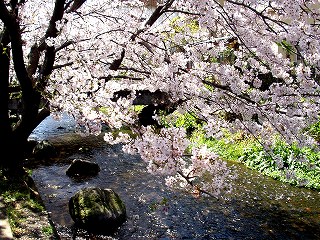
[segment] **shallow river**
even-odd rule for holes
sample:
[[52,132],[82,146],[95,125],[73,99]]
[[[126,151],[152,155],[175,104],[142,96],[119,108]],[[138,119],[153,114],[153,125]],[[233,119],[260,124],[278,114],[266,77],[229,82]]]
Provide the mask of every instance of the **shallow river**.
[[[247,239],[282,239],[286,240],[297,239],[305,240],[312,239],[320,239],[320,192],[297,188],[281,183],[246,168],[240,164],[229,163],[238,174],[238,178],[233,181],[234,191],[229,195],[225,195],[218,201],[211,198],[195,198],[180,192],[172,192],[163,185],[160,177],[151,175],[145,172],[145,165],[138,156],[127,155],[121,151],[121,145],[112,146],[105,144],[97,144],[93,147],[89,147],[84,151],[77,151],[53,164],[35,167],[32,176],[61,239],[96,239],[147,240],[156,239],[160,240],[187,239],[232,239],[236,240]],[[73,227],[73,222],[68,213],[68,200],[77,190],[89,186],[97,186],[114,189],[126,203],[128,219],[113,236],[104,236],[91,234]],[[66,116],[58,123],[49,117],[33,133],[30,138],[39,140],[48,139],[55,141],[63,141],[74,136],[74,122]],[[83,181],[74,181],[65,174],[69,161],[75,158],[85,159],[99,164],[101,171],[97,177]],[[87,146],[87,139],[79,143]]]

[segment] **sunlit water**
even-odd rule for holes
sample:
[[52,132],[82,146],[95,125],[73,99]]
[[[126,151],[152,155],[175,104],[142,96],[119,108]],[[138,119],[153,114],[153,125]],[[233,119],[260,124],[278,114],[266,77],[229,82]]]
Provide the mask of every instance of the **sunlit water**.
[[[101,171],[97,177],[80,182],[75,181],[65,175],[68,164],[55,164],[47,166],[40,166],[33,170],[33,177],[61,239],[120,239],[126,240],[151,239],[167,240],[174,239],[249,239],[320,239],[320,196],[319,192],[294,187],[278,182],[248,169],[238,164],[231,163],[239,177],[233,181],[234,190],[232,194],[223,196],[220,201],[210,198],[198,198],[179,192],[172,192],[163,185],[160,177],[146,173],[144,164],[138,156],[134,156],[123,153],[119,145],[114,146],[106,145],[96,147],[86,152],[77,151],[67,159],[79,158],[86,159],[99,164]],[[113,236],[104,236],[91,234],[73,227],[73,222],[68,213],[68,200],[76,191],[89,186],[99,186],[105,188],[113,188],[126,203],[128,219]],[[66,116],[60,123],[49,118],[33,132],[31,138],[40,139],[55,138],[74,131],[74,122]]]

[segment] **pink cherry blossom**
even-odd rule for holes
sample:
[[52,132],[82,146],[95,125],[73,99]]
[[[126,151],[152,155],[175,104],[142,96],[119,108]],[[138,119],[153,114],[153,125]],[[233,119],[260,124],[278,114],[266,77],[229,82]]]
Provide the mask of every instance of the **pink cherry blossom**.
[[[133,154],[138,153],[147,164],[149,173],[167,175],[167,184],[174,187],[188,187],[214,195],[220,195],[222,189],[227,188],[225,179],[232,174],[224,163],[208,148],[195,148],[191,150],[192,156],[186,157],[186,148],[191,147],[184,129],[173,127],[158,129],[139,125],[139,114],[133,110],[138,91],[147,91],[153,93],[158,90],[166,94],[168,100],[175,104],[176,112],[191,112],[205,123],[206,136],[220,137],[222,127],[234,131],[241,130],[256,136],[267,146],[275,134],[280,134],[288,143],[297,142],[302,146],[316,143],[301,130],[317,121],[319,111],[320,37],[319,20],[320,14],[318,1],[288,0],[275,1],[231,0],[186,1],[171,0],[161,1],[155,6],[147,6],[139,1],[106,1],[87,1],[74,11],[66,2],[61,19],[55,21],[55,34],[46,34],[55,5],[54,1],[23,1],[16,6],[23,44],[24,63],[29,64],[31,49],[39,48],[39,65],[44,63],[47,49],[54,47],[54,65],[49,77],[43,78],[41,68],[31,72],[30,79],[45,79],[45,90],[42,96],[50,101],[52,111],[64,111],[75,117],[82,131],[93,134],[100,134],[102,124],[106,124],[112,129],[131,128],[132,135],[106,133],[105,140],[111,143],[124,143],[124,150]],[[123,89],[131,92],[127,95],[114,100],[115,95]],[[2,0],[0,15],[4,8],[10,11],[9,1]],[[6,20],[0,16],[0,32],[4,30]],[[233,113],[234,119],[226,119],[221,116],[227,113]],[[12,67],[10,73],[15,80],[17,74]],[[156,113],[154,118],[160,120]],[[34,88],[40,87],[35,83]]]

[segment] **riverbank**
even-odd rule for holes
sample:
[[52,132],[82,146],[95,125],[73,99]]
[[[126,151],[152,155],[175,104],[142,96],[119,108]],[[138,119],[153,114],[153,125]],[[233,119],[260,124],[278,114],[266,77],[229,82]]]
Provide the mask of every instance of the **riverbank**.
[[0,239],[5,240],[13,240],[13,236],[12,232],[7,215],[6,208],[4,201],[2,196],[0,196]]
[[[71,122],[55,122],[50,119],[45,124],[35,131],[33,140],[49,140],[57,149],[59,156],[44,163],[28,161],[30,172],[45,206],[44,215],[49,213],[47,220],[39,212],[35,212],[37,221],[46,226],[46,221],[52,222],[52,230],[57,230],[60,239],[101,239],[138,240],[219,239],[275,239],[280,240],[295,239],[300,240],[311,239],[320,239],[320,204],[320,192],[301,188],[297,188],[270,178],[259,173],[246,168],[243,164],[232,163],[235,172],[239,173],[237,178],[232,182],[234,188],[231,194],[223,195],[219,201],[204,197],[197,199],[182,192],[174,192],[165,187],[160,176],[153,176],[146,172],[146,167],[143,161],[137,156],[128,155],[122,152],[120,145],[108,145],[99,138],[94,136],[82,137],[74,133]],[[111,237],[103,236],[91,236],[86,232],[75,231],[72,221],[68,213],[68,200],[76,191],[87,186],[96,186],[112,188],[121,196],[127,207],[128,219],[115,235]],[[101,170],[97,177],[80,182],[74,181],[66,176],[65,172],[70,162],[76,158],[81,158],[98,163]],[[19,239],[42,240],[54,239],[52,235],[48,236],[41,233],[43,237],[32,238],[31,230]],[[27,221],[24,229],[32,229],[32,221]],[[34,231],[44,231],[38,228]],[[27,210],[33,211],[33,208]]]
[[[161,178],[145,173],[145,166],[138,157],[127,155],[122,152],[120,146],[112,146],[103,144],[96,137],[83,138],[71,133],[60,135],[50,140],[61,151],[63,158],[55,160],[50,164],[34,166],[30,172],[35,184],[17,183],[5,181],[1,183],[1,192],[6,200],[7,209],[16,211],[10,215],[14,239],[28,240],[83,239],[82,236],[89,236],[86,232],[77,232],[79,238],[73,238],[72,225],[67,209],[67,201],[73,193],[84,186],[95,185],[114,188],[119,193],[126,203],[128,211],[128,218],[126,222],[116,235],[110,238],[103,236],[84,239],[116,239],[120,240],[173,239],[288,239],[320,239],[319,206],[320,196],[318,192],[300,188],[296,188],[279,182],[237,164],[237,172],[242,173],[234,182],[234,190],[231,194],[224,196],[218,201],[207,198],[196,199],[182,193],[171,191],[161,184]],[[70,160],[77,157],[84,158],[99,163],[101,170],[99,177],[82,182],[74,182],[64,174]],[[4,192],[3,184],[7,186]],[[55,229],[60,236],[55,235]]]
[[[89,138],[90,142],[86,142],[85,138],[81,138],[82,151],[74,149],[73,153],[50,165],[39,166],[32,171],[32,176],[37,186],[57,231],[61,239],[106,239],[129,240],[155,240],[166,239],[170,240],[187,239],[191,240],[198,239],[275,239],[279,240],[296,239],[320,239],[319,204],[320,198],[319,192],[295,187],[275,180],[247,168],[241,164],[229,162],[230,166],[238,176],[232,183],[234,189],[231,193],[222,195],[218,201],[209,197],[195,198],[183,192],[172,191],[164,185],[161,176],[155,176],[146,172],[146,164],[137,156],[129,155],[122,152],[120,145],[113,145],[104,144],[90,148],[91,143],[99,143]],[[114,189],[126,204],[128,217],[126,221],[114,236],[93,236],[86,232],[75,230],[68,211],[68,201],[72,195],[80,189],[89,186],[95,186]],[[98,176],[82,181],[74,181],[65,174],[71,160],[76,158],[81,158],[97,163],[101,169]],[[51,140],[61,143],[71,141],[73,136],[78,138],[75,134],[67,133]]]
[[0,200],[0,240],[7,240],[19,239],[24,240],[55,240],[59,239],[55,232],[54,227],[50,219],[49,213],[47,212],[35,186],[33,183],[32,179],[27,180],[17,179],[7,179],[0,173],[0,189],[1,193]]

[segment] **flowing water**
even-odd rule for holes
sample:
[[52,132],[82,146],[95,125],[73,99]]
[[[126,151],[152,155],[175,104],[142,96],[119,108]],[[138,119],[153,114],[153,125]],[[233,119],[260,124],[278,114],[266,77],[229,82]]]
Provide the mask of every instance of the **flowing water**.
[[[286,240],[297,239],[305,240],[312,239],[320,239],[320,192],[292,187],[250,170],[239,164],[230,163],[239,176],[233,181],[234,191],[219,200],[204,197],[200,198],[195,198],[182,192],[172,192],[163,185],[161,177],[148,174],[145,170],[145,165],[138,156],[128,155],[122,152],[120,145],[111,146],[95,140],[91,141],[91,148],[88,139],[80,139],[80,144],[87,146],[85,151],[78,150],[53,164],[38,166],[34,169],[32,176],[61,239],[96,239],[147,240],[156,239],[160,240],[183,239],[282,239]],[[114,189],[126,203],[128,219],[115,234],[111,236],[96,235],[74,227],[73,222],[68,212],[68,200],[76,191],[89,186],[96,186]],[[34,132],[30,138],[40,140],[47,139],[58,142],[74,137],[74,122],[66,116],[59,123],[48,117]],[[69,161],[76,158],[86,159],[99,164],[101,171],[97,177],[80,181],[74,181],[65,174]]]

